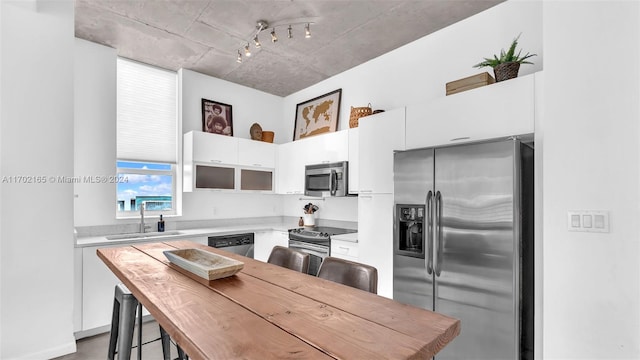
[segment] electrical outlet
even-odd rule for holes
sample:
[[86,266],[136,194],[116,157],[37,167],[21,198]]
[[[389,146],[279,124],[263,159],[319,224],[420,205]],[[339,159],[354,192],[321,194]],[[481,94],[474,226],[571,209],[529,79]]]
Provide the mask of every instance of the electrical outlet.
[[567,214],[568,231],[587,232],[593,232],[608,233],[610,232],[609,219],[609,211],[599,211],[577,210],[575,211],[569,211]]

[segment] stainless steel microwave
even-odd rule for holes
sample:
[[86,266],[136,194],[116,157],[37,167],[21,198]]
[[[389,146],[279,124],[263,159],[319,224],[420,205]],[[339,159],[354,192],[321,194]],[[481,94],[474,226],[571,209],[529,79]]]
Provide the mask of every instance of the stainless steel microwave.
[[344,162],[327,163],[312,165],[306,165],[305,170],[305,195],[310,196],[326,197],[335,196],[348,196],[348,161],[342,161]]

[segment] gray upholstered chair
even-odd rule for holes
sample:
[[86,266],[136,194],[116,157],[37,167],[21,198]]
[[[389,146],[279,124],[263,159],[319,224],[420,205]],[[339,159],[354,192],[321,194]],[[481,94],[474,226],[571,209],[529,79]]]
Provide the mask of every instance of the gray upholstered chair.
[[377,295],[377,288],[378,276],[376,268],[368,265],[333,257],[326,257],[323,261],[318,272],[318,277],[370,292]]
[[283,267],[303,273],[307,273],[309,268],[310,257],[309,255],[286,247],[278,246],[274,246],[270,255],[267,261],[269,263]]

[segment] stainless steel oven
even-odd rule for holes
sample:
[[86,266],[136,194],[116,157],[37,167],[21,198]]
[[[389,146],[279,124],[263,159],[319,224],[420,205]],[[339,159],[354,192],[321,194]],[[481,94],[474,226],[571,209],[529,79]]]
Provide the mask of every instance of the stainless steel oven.
[[319,269],[321,264],[325,257],[330,256],[330,246],[323,244],[319,244],[293,240],[289,239],[289,248],[300,251],[306,253],[310,255],[309,271],[307,272],[311,275],[317,275]]
[[331,241],[330,238],[333,235],[356,232],[356,230],[330,227],[316,226],[293,229],[289,230],[289,248],[310,254],[310,264],[308,274],[316,276],[321,264],[325,257],[330,256]]

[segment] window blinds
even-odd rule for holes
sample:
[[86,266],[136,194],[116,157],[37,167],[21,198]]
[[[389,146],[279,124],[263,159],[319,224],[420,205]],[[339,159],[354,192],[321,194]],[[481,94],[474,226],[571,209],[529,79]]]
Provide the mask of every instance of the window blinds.
[[117,64],[117,159],[124,160],[172,163],[177,163],[177,73],[119,58]]

